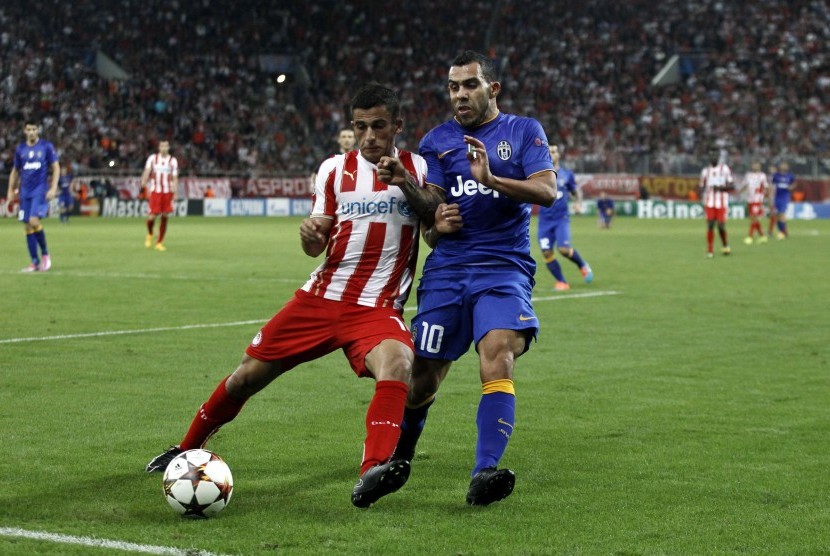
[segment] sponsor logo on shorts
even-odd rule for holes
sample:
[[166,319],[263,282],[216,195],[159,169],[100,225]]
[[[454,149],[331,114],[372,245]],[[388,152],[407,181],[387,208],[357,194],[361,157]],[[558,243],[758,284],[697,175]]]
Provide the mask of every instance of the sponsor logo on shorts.
[[261,344],[262,338],[262,333],[260,330],[255,336],[252,341],[251,343],[253,346],[257,346]]
[[525,321],[536,320],[537,317],[533,316],[526,316],[520,313],[519,320],[523,322]]

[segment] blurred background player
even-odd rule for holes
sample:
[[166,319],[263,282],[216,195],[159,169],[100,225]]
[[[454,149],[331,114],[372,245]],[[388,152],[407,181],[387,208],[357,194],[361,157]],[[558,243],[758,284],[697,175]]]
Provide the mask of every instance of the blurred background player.
[[557,145],[550,145],[549,151],[557,176],[556,181],[557,189],[555,202],[549,207],[540,207],[538,218],[538,240],[546,266],[555,279],[554,289],[558,291],[569,290],[570,286],[565,278],[561,267],[555,256],[554,248],[558,249],[559,253],[578,267],[586,283],[591,283],[594,276],[590,266],[581,256],[571,243],[570,217],[568,207],[568,201],[571,196],[576,199],[575,211],[581,211],[582,193],[575,180],[574,173],[570,170],[560,166],[561,152]]
[[[354,149],[356,141],[354,131],[350,128],[342,128],[338,134],[337,142],[339,147],[339,154],[344,154]],[[316,180],[317,173],[313,172],[310,177],[310,183],[311,191],[313,192]]]
[[785,161],[780,163],[777,170],[772,177],[772,185],[773,201],[771,205],[770,220],[768,231],[770,236],[773,230],[773,226],[777,224],[777,239],[782,240],[788,237],[787,219],[786,214],[789,204],[792,192],[796,185],[796,181],[794,175],[790,172],[788,163]]
[[48,271],[51,267],[51,260],[41,219],[48,215],[49,203],[57,195],[60,172],[59,157],[52,143],[41,139],[39,125],[27,120],[24,126],[25,141],[19,144],[15,151],[12,169],[9,178],[7,201],[11,203],[19,193],[20,197],[18,219],[24,224],[27,246],[31,260],[31,264],[21,271],[25,272]]
[[164,244],[168,221],[168,215],[174,212],[173,203],[178,187],[178,163],[176,158],[170,154],[170,146],[168,141],[164,140],[159,142],[157,153],[148,157],[141,180],[141,187],[147,187],[149,202],[149,215],[146,221],[147,233],[145,240],[145,247],[151,248],[153,243],[155,222],[161,216],[158,239],[154,249],[158,251],[166,251]]
[[716,223],[722,244],[722,254],[727,256],[731,253],[726,230],[726,222],[729,200],[729,191],[734,190],[734,182],[730,168],[725,164],[719,162],[720,158],[719,148],[712,148],[709,152],[709,165],[702,168],[699,185],[707,223],[707,258],[713,258],[714,228]]
[[600,228],[605,229],[610,228],[611,222],[615,212],[614,200],[608,197],[604,190],[600,192],[600,196],[597,201],[598,223]]
[[70,216],[74,206],[74,197],[72,189],[72,184],[73,176],[65,165],[60,171],[59,186],[59,201],[60,221],[65,224],[68,223]]
[[770,187],[766,175],[761,169],[761,163],[756,161],[751,164],[751,171],[746,173],[744,185],[741,190],[745,192],[748,205],[748,213],[750,221],[750,225],[748,235],[743,242],[748,245],[753,244],[755,232],[758,236],[757,243],[763,243],[767,242],[767,238],[763,233],[760,219],[763,215],[764,211],[764,204],[770,193]]

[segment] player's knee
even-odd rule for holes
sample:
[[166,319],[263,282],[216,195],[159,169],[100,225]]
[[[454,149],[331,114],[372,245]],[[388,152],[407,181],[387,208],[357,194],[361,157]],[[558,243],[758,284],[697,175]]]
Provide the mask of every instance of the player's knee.
[[261,390],[282,373],[278,362],[266,362],[258,360],[246,355],[243,361],[227,380],[226,384],[226,388],[229,394],[242,399],[246,399],[252,396]]
[[563,256],[567,258],[569,258],[572,256],[573,250],[572,248],[564,247],[560,247],[559,249],[559,253]]

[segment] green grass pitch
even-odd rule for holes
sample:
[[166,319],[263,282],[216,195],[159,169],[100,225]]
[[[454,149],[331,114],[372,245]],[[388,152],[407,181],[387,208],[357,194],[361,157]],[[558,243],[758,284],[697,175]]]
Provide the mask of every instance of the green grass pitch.
[[[474,453],[475,413],[480,393],[476,357],[470,353],[455,364],[431,412],[407,486],[362,512],[348,501],[361,456],[365,412],[374,382],[355,378],[340,352],[287,373],[249,402],[238,418],[219,432],[208,445],[229,463],[237,483],[230,506],[214,520],[190,521],[175,516],[162,497],[160,477],[142,471],[148,459],[180,439],[195,412],[221,378],[232,371],[260,324],[277,311],[320,261],[301,254],[297,218],[192,218],[171,220],[165,254],[145,249],[143,220],[74,219],[67,227],[50,218],[45,224],[55,267],[48,274],[20,274],[28,259],[20,223],[0,220],[0,408],[0,554],[117,554],[120,547],[67,544],[59,539],[84,537],[193,553],[238,554],[813,554],[830,552],[828,474],[830,443],[830,221],[791,222],[792,238],[763,245],[743,245],[747,221],[729,221],[733,255],[706,260],[703,221],[616,219],[611,230],[599,230],[592,218],[572,220],[573,243],[595,270],[595,282],[586,286],[574,265],[562,262],[573,289],[563,295],[552,292],[552,279],[540,263],[535,293],[542,330],[538,341],[516,366],[517,423],[502,464],[515,470],[518,482],[511,498],[483,509],[464,505]],[[23,538],[19,532],[44,532],[47,539]]]

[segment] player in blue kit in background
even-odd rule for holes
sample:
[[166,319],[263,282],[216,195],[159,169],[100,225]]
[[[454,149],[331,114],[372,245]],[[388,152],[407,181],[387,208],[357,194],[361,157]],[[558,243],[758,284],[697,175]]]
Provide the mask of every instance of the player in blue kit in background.
[[773,175],[771,180],[772,186],[773,201],[771,205],[770,218],[769,235],[771,235],[773,224],[776,223],[778,228],[777,239],[782,240],[788,238],[788,230],[786,220],[786,214],[790,200],[792,190],[795,188],[795,177],[789,170],[789,166],[787,162],[783,162],[778,166],[778,170]]
[[475,462],[466,500],[470,505],[486,505],[507,497],[513,490],[516,475],[509,469],[497,469],[514,427],[515,401],[513,370],[515,360],[528,349],[540,326],[530,301],[536,264],[530,254],[530,204],[551,205],[555,192],[555,178],[544,131],[535,119],[500,113],[496,101],[501,87],[490,59],[478,53],[466,50],[452,62],[448,77],[448,90],[455,117],[431,130],[421,141],[419,152],[428,162],[427,184],[451,205],[439,205],[436,220],[456,221],[456,230],[441,236],[432,226],[423,235],[433,250],[427,258],[418,289],[418,313],[411,322],[416,354],[402,430],[395,457],[410,460],[439,386],[453,362],[466,353],[473,342],[479,355],[482,390],[476,419],[478,432]]
[[38,125],[28,119],[24,126],[25,141],[19,144],[15,152],[13,166],[9,177],[8,202],[14,200],[19,191],[20,203],[18,219],[24,224],[28,249],[31,262],[22,272],[48,271],[51,267],[51,259],[48,251],[45,233],[40,220],[48,215],[49,203],[57,194],[60,169],[57,153],[52,143],[39,138],[40,130]]
[[73,177],[65,166],[61,168],[59,182],[59,197],[60,221],[63,223],[68,223],[74,204],[74,199],[71,188]]
[[610,228],[615,209],[614,200],[608,197],[605,191],[600,191],[600,197],[597,201],[598,222],[600,229],[608,229]]
[[593,273],[591,267],[582,258],[577,250],[571,245],[570,217],[568,209],[568,202],[569,196],[576,197],[578,211],[582,201],[582,192],[575,180],[574,173],[569,169],[560,166],[561,153],[558,145],[550,145],[549,150],[557,176],[557,186],[556,199],[552,206],[540,208],[538,219],[538,240],[546,266],[556,280],[554,289],[558,291],[569,290],[570,286],[565,278],[560,265],[555,256],[554,247],[556,247],[561,255],[574,263],[579,269],[586,282],[590,284],[593,279]]

